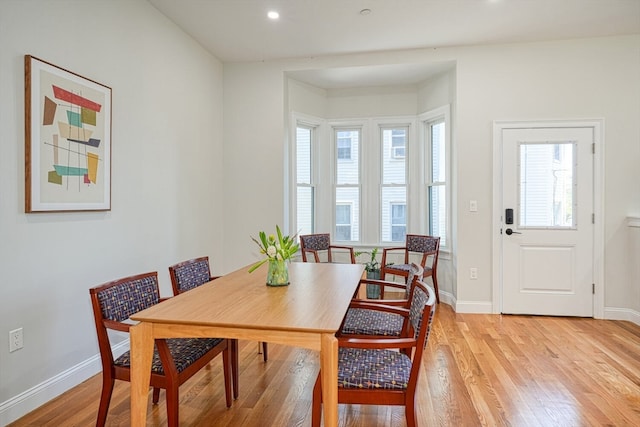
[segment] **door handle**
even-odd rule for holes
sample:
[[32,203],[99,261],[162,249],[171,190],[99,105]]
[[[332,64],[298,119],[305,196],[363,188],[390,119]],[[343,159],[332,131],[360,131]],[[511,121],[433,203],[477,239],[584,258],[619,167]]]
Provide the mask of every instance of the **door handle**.
[[512,230],[511,228],[507,228],[505,231],[505,232],[507,235],[518,234],[522,234],[521,232],[517,232]]

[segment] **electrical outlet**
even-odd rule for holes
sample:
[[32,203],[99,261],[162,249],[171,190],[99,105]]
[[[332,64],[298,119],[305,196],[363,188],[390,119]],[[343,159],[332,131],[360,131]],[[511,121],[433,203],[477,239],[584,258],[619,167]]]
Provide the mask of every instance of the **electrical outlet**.
[[23,348],[23,328],[19,328],[9,332],[9,352],[13,352],[22,348]]
[[477,268],[473,267],[469,269],[470,275],[470,279],[475,280],[478,278],[478,272]]

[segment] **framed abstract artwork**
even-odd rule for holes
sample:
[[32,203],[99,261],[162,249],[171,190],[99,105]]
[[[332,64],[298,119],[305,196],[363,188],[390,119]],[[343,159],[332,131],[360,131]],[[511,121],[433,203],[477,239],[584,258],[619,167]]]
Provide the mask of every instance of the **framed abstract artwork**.
[[25,55],[25,212],[106,211],[111,209],[111,88],[29,55]]

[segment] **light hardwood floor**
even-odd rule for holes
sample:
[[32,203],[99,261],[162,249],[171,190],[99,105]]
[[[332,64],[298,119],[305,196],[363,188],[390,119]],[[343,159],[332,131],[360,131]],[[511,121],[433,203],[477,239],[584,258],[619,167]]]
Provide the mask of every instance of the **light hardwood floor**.
[[[640,426],[640,327],[629,322],[571,318],[464,314],[457,314],[445,303],[438,307],[427,350],[424,355],[417,400],[419,426]],[[229,410],[225,407],[221,378],[221,362],[216,360],[180,388],[180,426],[309,426],[312,389],[319,367],[318,353],[301,349],[269,344],[269,362],[263,362],[256,342],[240,342],[240,396]],[[99,374],[10,425],[13,426],[90,426],[95,424],[101,381]],[[340,405],[339,425],[352,427],[405,426],[404,409],[400,407]],[[108,426],[129,426],[129,384],[117,381],[107,421]],[[159,405],[149,405],[148,426],[159,426],[167,424],[163,391]]]

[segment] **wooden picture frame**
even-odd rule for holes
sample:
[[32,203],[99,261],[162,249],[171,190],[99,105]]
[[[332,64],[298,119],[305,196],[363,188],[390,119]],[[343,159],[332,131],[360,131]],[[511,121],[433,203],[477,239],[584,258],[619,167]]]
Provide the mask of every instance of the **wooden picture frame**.
[[32,56],[25,54],[25,212],[111,211],[111,88]]

